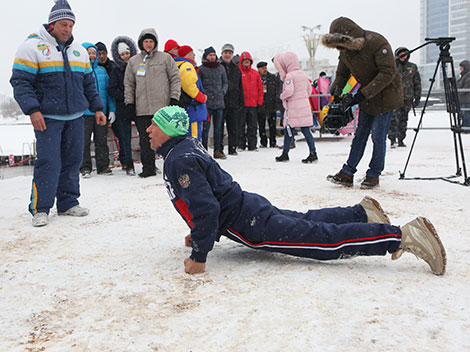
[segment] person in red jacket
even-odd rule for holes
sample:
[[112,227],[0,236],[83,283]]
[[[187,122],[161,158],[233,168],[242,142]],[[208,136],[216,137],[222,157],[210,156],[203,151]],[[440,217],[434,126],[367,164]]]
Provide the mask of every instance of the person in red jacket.
[[240,117],[240,135],[238,147],[240,151],[244,151],[248,143],[248,150],[252,151],[257,149],[257,113],[258,107],[262,106],[264,95],[262,82],[258,71],[252,68],[253,61],[251,55],[247,52],[243,52],[240,57],[240,68],[242,75],[242,81],[244,100],[244,107],[241,112]]

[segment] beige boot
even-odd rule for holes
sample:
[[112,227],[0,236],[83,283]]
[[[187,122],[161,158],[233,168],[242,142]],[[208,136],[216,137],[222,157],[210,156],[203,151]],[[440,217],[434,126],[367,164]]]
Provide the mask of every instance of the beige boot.
[[435,275],[442,275],[445,273],[446,263],[446,255],[444,247],[434,227],[429,220],[423,217],[419,217],[401,227],[402,233],[402,240],[399,248],[396,252],[392,254],[392,260],[399,259],[404,252],[409,252],[426,261]]
[[365,196],[359,204],[363,207],[366,212],[368,219],[368,223],[380,223],[391,224],[389,217],[385,213],[378,201],[369,196]]

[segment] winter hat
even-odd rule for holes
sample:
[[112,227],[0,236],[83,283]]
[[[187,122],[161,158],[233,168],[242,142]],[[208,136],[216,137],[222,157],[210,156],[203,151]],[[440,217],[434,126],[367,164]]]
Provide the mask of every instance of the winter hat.
[[204,60],[208,58],[206,57],[211,53],[217,54],[216,53],[215,49],[211,46],[209,47],[204,50],[203,57],[202,57]]
[[230,52],[234,53],[234,46],[232,44],[228,43],[227,43],[225,44],[224,44],[221,51],[223,52],[226,51],[232,51]]
[[52,8],[49,15],[48,21],[48,25],[64,19],[73,21],[75,24],[75,16],[71,9],[70,5],[68,4],[67,0],[54,0],[55,4]]
[[177,48],[178,50],[180,46],[179,45],[175,40],[170,39],[165,43],[164,50],[166,52],[167,52],[172,49]]
[[257,68],[263,67],[267,66],[267,62],[262,61],[257,64]]
[[178,52],[178,56],[180,57],[184,57],[193,50],[190,46],[186,45],[179,47]]
[[129,52],[130,54],[130,49],[128,45],[124,42],[120,42],[118,45],[118,52],[120,56],[122,53]]
[[94,45],[97,47],[98,51],[105,51],[107,54],[107,51],[108,53],[107,48],[105,44],[101,42],[98,42]]
[[171,137],[182,136],[188,134],[189,124],[189,118],[187,112],[182,108],[178,106],[167,106],[158,110],[154,115],[153,120],[160,128],[164,133]]

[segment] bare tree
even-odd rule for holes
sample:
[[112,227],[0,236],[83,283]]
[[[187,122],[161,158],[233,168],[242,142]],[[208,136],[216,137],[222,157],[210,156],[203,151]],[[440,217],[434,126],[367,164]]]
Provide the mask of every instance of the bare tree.
[[18,119],[19,116],[23,115],[23,114],[19,106],[16,101],[12,98],[11,97],[7,97],[4,102],[0,105],[0,111],[2,116],[3,114],[3,117],[13,117],[17,119]]

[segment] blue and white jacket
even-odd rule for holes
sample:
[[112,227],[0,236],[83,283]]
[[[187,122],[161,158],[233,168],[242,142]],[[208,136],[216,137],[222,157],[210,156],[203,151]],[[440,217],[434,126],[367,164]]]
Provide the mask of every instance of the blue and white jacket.
[[28,38],[19,48],[16,54],[13,67],[13,72],[10,82],[14,89],[14,96],[24,114],[29,115],[39,111],[46,116],[62,116],[81,115],[89,106],[91,111],[101,111],[105,108],[97,91],[92,70],[90,66],[89,57],[86,51],[81,45],[73,43],[73,36],[62,49],[44,26],[39,29],[39,34],[31,34]]
[[[90,60],[91,67],[95,78],[95,84],[104,105],[103,113],[106,114],[109,112],[116,112],[116,103],[114,97],[110,96],[108,92],[110,79],[108,74],[106,68],[98,65],[98,57],[93,61]],[[91,47],[95,49],[98,56],[98,51],[97,47],[93,44],[89,42],[85,42],[81,45],[87,50]],[[94,115],[94,113],[87,109],[83,115]]]

